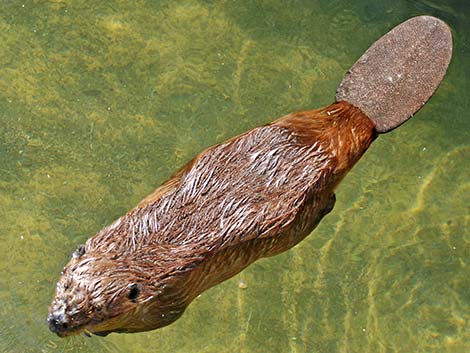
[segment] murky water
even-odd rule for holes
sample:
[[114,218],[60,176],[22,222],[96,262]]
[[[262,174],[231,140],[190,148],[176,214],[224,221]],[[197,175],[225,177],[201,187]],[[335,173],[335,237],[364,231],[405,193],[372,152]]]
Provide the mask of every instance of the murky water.
[[[82,1],[78,0],[0,1],[0,352],[322,352],[470,352],[470,234],[469,230],[470,181],[470,6],[466,0],[396,0],[366,1],[313,0],[295,1]],[[332,102],[336,87],[345,72],[374,40],[404,19],[421,14],[433,14],[447,21],[454,33],[454,56],[447,77],[432,100],[407,124],[390,134],[380,137],[337,190],[337,206],[310,237],[288,253],[255,263],[238,276],[204,293],[174,325],[155,331],[128,335],[112,334],[105,338],[79,336],[61,340],[48,330],[45,320],[59,272],[76,246],[128,210],[201,149],[292,111],[320,107]]]

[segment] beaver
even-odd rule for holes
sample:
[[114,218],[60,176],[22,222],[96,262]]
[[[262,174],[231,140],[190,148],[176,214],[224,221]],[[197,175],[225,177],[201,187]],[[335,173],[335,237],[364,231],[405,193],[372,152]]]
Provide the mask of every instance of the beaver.
[[129,212],[96,234],[74,252],[70,261],[62,271],[47,320],[50,329],[61,337],[81,333],[103,336],[112,332],[127,333],[151,330],[170,324],[179,318],[193,299],[207,289],[233,276],[258,259],[275,255],[288,250],[305,238],[332,209],[335,203],[334,189],[379,134],[392,130],[408,119],[429,99],[443,79],[452,55],[452,39],[450,29],[439,18],[420,16],[408,20],[393,29],[372,45],[346,74],[337,91],[336,102],[325,108],[289,114],[267,125],[259,127],[203,151]]

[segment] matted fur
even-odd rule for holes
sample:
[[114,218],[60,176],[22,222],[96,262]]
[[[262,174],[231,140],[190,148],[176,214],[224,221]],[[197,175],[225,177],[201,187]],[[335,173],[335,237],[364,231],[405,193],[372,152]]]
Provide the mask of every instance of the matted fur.
[[[224,143],[208,148],[191,161],[168,181],[129,212],[88,240],[65,268],[57,286],[57,293],[50,309],[50,318],[61,318],[61,323],[66,325],[57,333],[64,335],[86,331],[101,334],[150,330],[166,325],[177,319],[192,300],[204,290],[234,275],[257,259],[277,254],[290,248],[303,239],[334,206],[334,188],[366,150],[375,137],[374,125],[360,110],[345,102],[340,102],[323,109],[290,114],[268,125],[256,128]],[[130,287],[139,292],[137,297],[130,299]]]

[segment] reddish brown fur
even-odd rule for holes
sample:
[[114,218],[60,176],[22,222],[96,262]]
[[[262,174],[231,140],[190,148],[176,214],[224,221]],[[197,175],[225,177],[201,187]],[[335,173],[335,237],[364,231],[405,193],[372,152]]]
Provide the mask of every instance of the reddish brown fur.
[[[334,205],[334,188],[368,148],[376,135],[373,123],[357,108],[345,102],[339,102],[323,109],[290,114],[266,126],[253,129],[222,144],[211,147],[201,153],[131,211],[87,241],[83,253],[76,254],[64,270],[57,287],[57,293],[50,309],[50,322],[60,317],[67,327],[54,330],[61,336],[86,330],[100,334],[151,330],[168,324],[177,319],[192,300],[203,291],[238,273],[255,260],[280,253],[292,247],[309,234]],[[129,288],[138,284],[139,296],[129,301]]]

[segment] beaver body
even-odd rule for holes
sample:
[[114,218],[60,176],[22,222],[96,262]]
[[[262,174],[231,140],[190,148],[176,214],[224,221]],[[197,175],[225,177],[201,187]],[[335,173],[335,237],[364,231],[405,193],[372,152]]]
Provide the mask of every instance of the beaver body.
[[[63,333],[70,332],[72,325],[78,330],[88,329],[103,335],[111,331],[130,332],[154,329],[168,324],[178,318],[190,302],[203,291],[233,276],[257,259],[274,255],[287,250],[306,237],[333,207],[335,199],[334,188],[366,150],[376,136],[373,123],[358,109],[345,102],[339,102],[324,109],[291,114],[265,126],[256,128],[226,142],[207,149],[190,162],[135,208],[88,240],[62,274],[62,286],[58,286],[57,291],[65,296],[72,283],[81,283],[82,296],[77,293],[57,303],[68,319]],[[133,320],[122,326],[126,318],[121,317],[133,305],[145,312],[146,320]],[[83,316],[81,309],[73,316],[74,308],[86,306],[89,316]],[[116,317],[102,323],[95,316]],[[103,278],[106,268],[119,269]],[[132,288],[139,293],[134,298],[128,299]],[[113,298],[113,292],[115,301],[106,302],[100,298]],[[86,304],[75,299],[89,300]]]
[[[377,135],[377,126],[384,132],[402,123],[402,113],[388,126],[379,111],[367,107],[375,117],[371,120],[358,106],[340,100],[326,108],[290,114],[268,125],[256,128],[202,152],[135,208],[91,238],[73,254],[72,259],[62,272],[47,321],[51,330],[62,336],[84,332],[105,335],[111,332],[135,332],[155,329],[169,324],[178,318],[193,299],[205,290],[235,275],[257,259],[275,255],[289,249],[305,238],[332,209],[335,201],[334,189],[367,149]],[[416,23],[427,28],[441,23],[427,18],[412,21],[410,35],[416,32]],[[431,31],[432,38],[425,37],[430,43],[435,42],[437,33],[448,39],[448,28],[444,25],[442,32]],[[340,95],[347,98],[349,86],[357,83],[357,79],[349,77],[350,85],[341,85]]]

